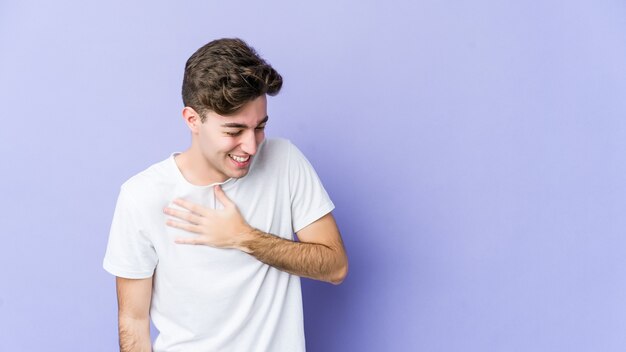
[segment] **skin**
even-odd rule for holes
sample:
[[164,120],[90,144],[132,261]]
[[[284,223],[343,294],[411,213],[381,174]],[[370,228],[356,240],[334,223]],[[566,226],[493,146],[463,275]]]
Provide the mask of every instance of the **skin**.
[[[225,208],[220,210],[209,209],[182,199],[177,199],[173,202],[189,211],[182,211],[166,207],[163,212],[179,220],[169,220],[165,225],[178,228],[197,234],[194,238],[177,238],[176,243],[183,245],[204,245],[220,248],[231,248],[240,250],[273,267],[295,275],[337,284],[341,283],[347,275],[348,261],[338,228],[331,212],[296,233],[300,241],[292,241],[252,228],[245,220],[234,203],[225,194],[220,187],[215,186],[215,195]],[[175,158],[176,163],[184,177],[192,184],[203,185],[223,182],[230,178],[244,177],[249,172],[249,166],[265,137],[264,128],[267,121],[267,97],[263,95],[246,104],[243,108],[233,115],[222,116],[210,111],[205,113],[206,119],[202,121],[199,113],[189,107],[185,107],[182,112],[183,118],[192,133],[192,142],[190,148]],[[149,322],[149,309],[152,290],[152,279],[137,280],[117,278],[121,351],[150,351]],[[229,155],[248,158],[246,163],[236,163]],[[123,346],[136,346],[129,349]]]
[[176,243],[182,244],[205,245],[221,248],[231,248],[240,250],[249,254],[261,261],[282,270],[296,275],[337,284],[343,281],[347,273],[347,259],[339,231],[331,213],[324,216],[297,233],[300,242],[291,241],[253,228],[246,222],[233,202],[228,198],[220,187],[216,185],[215,190],[216,197],[225,208],[221,210],[209,209],[181,199],[175,199],[174,203],[190,211],[189,213],[171,208],[165,208],[163,212],[186,222],[168,220],[167,225],[198,234],[195,238],[176,238]]
[[[235,114],[230,116],[223,116],[211,111],[205,113],[206,119],[202,122],[199,113],[189,107],[185,107],[182,112],[185,122],[191,131],[192,141],[190,148],[175,158],[177,164],[186,179],[191,183],[197,185],[206,185],[225,181],[230,178],[242,178],[248,173],[251,161],[265,137],[264,131],[267,115],[267,101],[264,94],[247,104]],[[238,166],[228,155],[230,154],[242,157],[251,157],[246,166]],[[226,126],[247,126],[245,127],[224,127]]]
[[149,327],[149,309],[151,300],[152,286],[152,277],[145,279],[129,279],[117,277],[116,281],[118,300],[118,319],[120,352],[151,352],[151,343]]

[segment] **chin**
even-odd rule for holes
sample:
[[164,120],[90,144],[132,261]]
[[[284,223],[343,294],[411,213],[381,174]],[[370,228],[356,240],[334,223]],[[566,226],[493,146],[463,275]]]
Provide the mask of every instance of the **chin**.
[[231,178],[241,178],[247,175],[249,170],[245,169],[247,170],[242,170],[232,171],[227,174],[228,177]]
[[249,171],[251,162],[251,159],[247,162],[245,166],[243,165],[235,165],[232,160],[231,161],[229,157],[227,161],[227,162],[224,166],[224,174],[228,176],[230,178],[241,178],[247,175]]

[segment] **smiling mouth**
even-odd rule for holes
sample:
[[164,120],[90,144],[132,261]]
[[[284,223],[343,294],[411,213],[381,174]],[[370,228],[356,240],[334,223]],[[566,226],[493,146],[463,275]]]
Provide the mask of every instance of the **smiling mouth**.
[[250,158],[250,155],[248,155],[245,157],[238,156],[230,154],[227,155],[233,160],[239,163],[243,163],[247,162]]

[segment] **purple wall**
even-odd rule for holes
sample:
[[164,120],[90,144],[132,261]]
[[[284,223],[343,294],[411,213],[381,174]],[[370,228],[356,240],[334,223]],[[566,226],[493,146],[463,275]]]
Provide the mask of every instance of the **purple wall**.
[[269,101],[268,135],[293,139],[315,165],[337,206],[336,213],[351,260],[349,278],[340,286],[304,281],[307,340],[310,351],[626,351],[626,4],[622,1],[407,1],[388,2],[185,2],[146,2],[26,1],[0,2],[0,150],[4,158],[1,175],[0,242],[0,351],[114,351],[117,343],[114,279],[100,268],[119,185],[131,175],[187,146],[190,138],[181,118],[180,87],[185,59],[196,49],[213,38],[238,35],[253,45],[285,76],[284,92]]

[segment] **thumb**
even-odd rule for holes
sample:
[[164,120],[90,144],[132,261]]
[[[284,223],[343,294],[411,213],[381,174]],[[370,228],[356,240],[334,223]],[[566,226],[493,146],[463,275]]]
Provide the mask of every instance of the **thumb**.
[[221,186],[218,185],[214,187],[214,192],[217,198],[224,207],[231,207],[236,205],[230,200],[222,189]]

